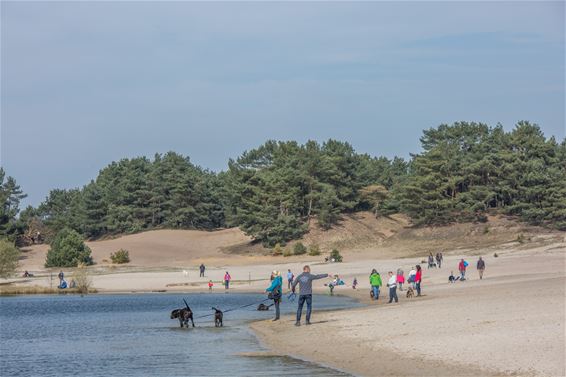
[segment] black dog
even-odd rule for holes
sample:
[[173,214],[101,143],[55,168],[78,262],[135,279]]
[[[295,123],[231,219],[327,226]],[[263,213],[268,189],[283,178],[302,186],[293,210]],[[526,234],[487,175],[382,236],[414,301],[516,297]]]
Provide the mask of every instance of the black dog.
[[214,318],[215,323],[215,327],[223,327],[223,312],[218,309],[214,307],[211,309],[215,311]]
[[264,303],[260,303],[258,307],[257,308],[258,311],[268,311],[269,309],[273,304],[269,305],[265,305]]
[[180,323],[180,326],[182,329],[184,324],[188,329],[189,325],[189,318],[192,324],[192,327],[195,327],[193,319],[193,313],[191,309],[187,306],[186,308],[176,309],[171,312],[171,314],[170,318],[173,319],[178,318]]

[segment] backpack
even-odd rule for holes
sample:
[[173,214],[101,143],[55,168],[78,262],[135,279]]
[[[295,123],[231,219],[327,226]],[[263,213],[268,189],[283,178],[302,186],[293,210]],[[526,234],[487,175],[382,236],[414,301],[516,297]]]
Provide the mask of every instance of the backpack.
[[466,261],[464,261],[464,267],[468,267],[469,263]]

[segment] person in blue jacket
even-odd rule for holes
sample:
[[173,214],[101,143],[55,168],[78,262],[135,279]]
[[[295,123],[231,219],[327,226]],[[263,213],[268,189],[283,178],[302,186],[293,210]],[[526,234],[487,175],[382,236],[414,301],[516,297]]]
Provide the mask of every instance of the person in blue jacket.
[[280,271],[274,270],[273,273],[274,278],[271,282],[271,284],[266,290],[266,292],[269,292],[269,298],[273,299],[274,304],[275,308],[275,317],[272,321],[276,321],[280,319],[280,304],[282,296],[282,279]]

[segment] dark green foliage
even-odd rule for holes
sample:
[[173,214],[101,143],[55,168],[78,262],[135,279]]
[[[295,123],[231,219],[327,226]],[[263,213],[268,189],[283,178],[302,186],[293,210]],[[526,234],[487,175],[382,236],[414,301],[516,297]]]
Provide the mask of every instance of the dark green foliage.
[[407,214],[418,224],[444,224],[456,221],[487,221],[486,213],[491,210],[518,216],[527,222],[537,225],[549,225],[562,229],[566,229],[566,172],[565,143],[559,144],[552,138],[547,140],[538,126],[520,121],[512,132],[507,133],[499,126],[492,128],[482,124],[460,122],[450,126],[444,125],[425,131],[421,140],[424,152],[414,156],[410,166],[410,174],[394,187],[394,196],[399,198],[400,210]]
[[6,239],[0,239],[0,278],[7,278],[14,274],[17,268],[19,263],[19,259],[21,254],[18,248],[10,241]]
[[334,262],[342,262],[343,260],[343,258],[340,253],[339,250],[335,249],[333,249],[330,254],[330,259]]
[[77,232],[68,228],[64,228],[56,235],[47,254],[47,258],[45,263],[45,267],[76,267],[80,264],[88,265],[92,264],[91,252],[90,248],[86,246],[81,235]]
[[301,242],[297,242],[294,246],[293,249],[294,255],[303,255],[307,253],[307,248]]
[[129,255],[129,251],[128,251],[124,249],[120,249],[114,253],[111,253],[110,258],[113,264],[122,264],[129,263],[130,261]]
[[4,169],[0,167],[0,236],[14,240],[18,235],[23,233],[24,224],[18,221],[17,214],[18,216],[20,201],[27,196],[21,189],[13,177],[6,177]]

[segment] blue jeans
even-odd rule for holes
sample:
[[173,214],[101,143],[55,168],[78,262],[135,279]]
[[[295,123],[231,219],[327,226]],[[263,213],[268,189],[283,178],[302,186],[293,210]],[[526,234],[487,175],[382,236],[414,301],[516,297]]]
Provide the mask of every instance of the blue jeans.
[[419,297],[421,293],[421,282],[417,282],[416,284],[416,288],[417,294]]
[[398,302],[397,289],[397,287],[395,286],[389,288],[389,303],[392,303],[393,300],[395,300],[395,302]]
[[372,286],[373,296],[374,294],[374,299],[377,300],[379,298],[380,288],[379,286]]
[[307,322],[310,322],[311,313],[312,309],[312,294],[307,294],[309,295],[300,295],[299,298],[296,319],[297,322],[300,322],[302,313],[303,306],[305,302],[305,300],[307,305],[306,318]]

